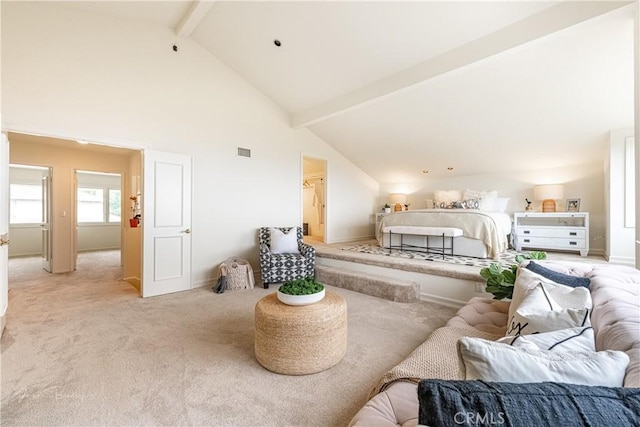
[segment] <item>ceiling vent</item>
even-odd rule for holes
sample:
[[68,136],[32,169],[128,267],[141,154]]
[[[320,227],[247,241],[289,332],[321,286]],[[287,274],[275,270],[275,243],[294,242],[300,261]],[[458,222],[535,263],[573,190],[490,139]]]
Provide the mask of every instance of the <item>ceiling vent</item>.
[[249,149],[238,147],[238,156],[249,157],[251,157],[251,150]]

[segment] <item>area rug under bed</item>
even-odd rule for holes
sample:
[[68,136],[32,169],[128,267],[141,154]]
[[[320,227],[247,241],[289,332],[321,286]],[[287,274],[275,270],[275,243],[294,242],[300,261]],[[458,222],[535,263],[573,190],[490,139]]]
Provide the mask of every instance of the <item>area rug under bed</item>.
[[464,256],[453,256],[445,255],[443,259],[442,254],[432,254],[415,251],[392,250],[390,253],[387,248],[383,248],[374,243],[360,243],[351,246],[343,247],[342,250],[399,258],[438,262],[442,262],[452,264],[480,267],[487,267],[494,262],[500,262],[504,265],[512,264],[516,264],[515,257],[520,254],[519,252],[509,249],[500,255],[500,259],[496,260],[489,258],[484,259]]

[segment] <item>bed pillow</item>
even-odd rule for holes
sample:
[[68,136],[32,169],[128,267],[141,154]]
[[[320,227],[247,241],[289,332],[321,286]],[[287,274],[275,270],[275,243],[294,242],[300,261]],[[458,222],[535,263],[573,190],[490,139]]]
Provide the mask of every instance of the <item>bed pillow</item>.
[[638,409],[640,405],[640,389],[584,386],[580,385],[547,383],[516,384],[506,383],[489,383],[482,381],[472,381],[425,379],[418,384],[418,394],[419,410],[418,421],[420,425],[435,426],[464,425],[468,426],[485,425],[542,426],[549,425],[568,426],[579,425],[632,427],[637,425]]
[[462,192],[459,190],[434,190],[434,208],[445,208],[455,202],[462,201]]
[[589,316],[590,312],[589,308],[571,308],[563,309],[554,299],[542,283],[540,283],[525,296],[513,314],[509,319],[507,326],[507,335],[520,335],[535,334],[569,328],[590,326]]
[[270,237],[270,251],[275,254],[291,253],[295,254],[299,254],[296,227],[290,229],[288,233],[284,233],[282,230],[274,228],[270,229],[271,236]]
[[507,206],[510,198],[506,197],[496,197],[494,198],[489,198],[484,200],[482,207],[482,209],[487,211],[494,212],[506,212]]
[[464,199],[480,199],[479,209],[486,211],[496,211],[495,207],[497,196],[498,198],[498,192],[494,190],[489,191],[483,190],[479,190],[465,189],[463,196]]
[[465,367],[465,379],[517,383],[532,383],[549,381],[554,382],[611,387],[622,387],[626,369],[629,363],[629,358],[624,352],[610,350],[595,352],[572,351],[560,352],[514,347],[505,344],[479,338],[463,337],[458,340],[458,351]]
[[528,335],[506,336],[497,340],[496,342],[510,345],[516,347],[522,347],[534,350],[565,351],[596,351],[595,346],[595,340],[593,327],[584,327],[570,328],[554,331]]
[[532,261],[529,261],[526,268],[533,272],[553,281],[560,284],[572,287],[589,287],[591,282],[589,278],[569,275],[554,271]]

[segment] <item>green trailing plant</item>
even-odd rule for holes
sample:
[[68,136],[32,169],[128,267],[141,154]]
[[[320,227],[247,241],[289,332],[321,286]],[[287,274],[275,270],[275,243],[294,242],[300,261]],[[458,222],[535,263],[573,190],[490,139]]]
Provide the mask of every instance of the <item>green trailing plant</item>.
[[306,278],[301,278],[285,282],[279,287],[279,292],[290,295],[305,295],[314,294],[320,292],[324,289],[324,285],[318,282],[312,277],[308,277]]
[[522,254],[515,257],[516,264],[504,266],[500,263],[491,263],[489,267],[486,267],[480,270],[480,276],[486,280],[486,292],[493,294],[494,299],[500,300],[507,298],[512,298],[513,290],[516,277],[516,273],[519,263],[526,259],[537,260],[542,260],[547,258],[546,252],[533,251],[528,254]]

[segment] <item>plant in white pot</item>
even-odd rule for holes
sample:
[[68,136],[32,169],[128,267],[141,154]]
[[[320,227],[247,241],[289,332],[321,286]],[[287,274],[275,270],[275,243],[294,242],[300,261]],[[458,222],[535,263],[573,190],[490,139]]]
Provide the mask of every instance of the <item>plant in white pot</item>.
[[387,203],[386,203],[383,208],[384,212],[387,213],[391,213],[391,206]]
[[281,285],[277,292],[277,298],[282,302],[289,305],[307,305],[315,303],[323,299],[325,295],[325,288],[323,284],[318,282],[312,277],[305,278],[301,278],[285,282]]

